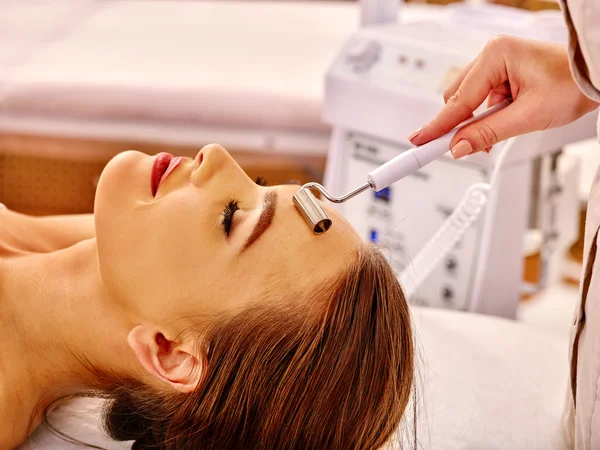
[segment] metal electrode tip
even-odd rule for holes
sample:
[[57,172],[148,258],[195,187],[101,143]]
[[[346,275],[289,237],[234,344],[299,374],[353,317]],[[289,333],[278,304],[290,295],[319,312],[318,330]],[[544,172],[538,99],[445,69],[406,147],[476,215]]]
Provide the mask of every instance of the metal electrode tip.
[[331,220],[328,216],[324,209],[309,189],[303,187],[296,192],[293,196],[293,201],[296,207],[315,234],[322,234],[329,230],[332,224]]

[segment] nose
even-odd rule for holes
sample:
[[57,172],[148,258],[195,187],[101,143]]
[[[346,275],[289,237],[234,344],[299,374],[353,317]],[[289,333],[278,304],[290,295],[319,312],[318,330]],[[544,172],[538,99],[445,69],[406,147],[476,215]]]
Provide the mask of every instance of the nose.
[[212,179],[217,177],[224,182],[240,184],[254,183],[252,181],[224,148],[217,144],[211,144],[206,146],[200,151],[196,157],[196,161],[200,164],[197,172],[197,183],[207,183]]

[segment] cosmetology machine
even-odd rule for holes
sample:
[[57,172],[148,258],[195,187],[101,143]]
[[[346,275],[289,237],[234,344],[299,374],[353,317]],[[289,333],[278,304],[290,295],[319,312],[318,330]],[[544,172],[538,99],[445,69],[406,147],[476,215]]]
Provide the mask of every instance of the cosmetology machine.
[[[577,164],[567,164],[559,156],[565,144],[591,138],[595,132],[595,115],[591,114],[566,127],[522,136],[496,145],[488,155],[475,155],[456,162],[447,154],[379,192],[370,190],[340,205],[339,209],[363,237],[383,247],[396,271],[401,274],[412,303],[470,311],[513,318],[523,290],[524,236],[531,227],[542,229],[542,258],[547,264],[550,251],[560,239],[572,242],[577,238]],[[501,33],[552,41],[567,41],[559,12],[533,13],[488,5],[449,7],[433,11],[427,18],[411,23],[398,20],[398,0],[362,0],[362,27],[349,37],[330,67],[326,79],[325,118],[333,127],[325,183],[327,189],[335,195],[351,191],[366,181],[366,174],[412,147],[406,138],[409,134],[432,119],[443,105],[442,94],[449,81],[481,51],[491,37]],[[455,244],[436,246],[441,256],[424,278],[418,271],[423,270],[422,264],[415,264],[417,256],[460,203],[469,188],[478,183],[489,183],[494,178],[486,199],[486,206]]]

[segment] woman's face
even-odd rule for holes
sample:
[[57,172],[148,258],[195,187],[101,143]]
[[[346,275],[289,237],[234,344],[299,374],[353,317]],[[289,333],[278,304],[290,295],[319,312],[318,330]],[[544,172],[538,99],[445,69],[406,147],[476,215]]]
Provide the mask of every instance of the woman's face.
[[350,225],[332,209],[326,208],[333,222],[332,228],[323,235],[315,235],[292,204],[292,196],[300,187],[288,185],[269,188],[256,185],[221,146],[211,145],[202,149],[195,159],[184,158],[171,161],[171,166],[180,161],[156,190],[161,173],[160,155],[152,157],[133,151],[120,154],[109,163],[101,176],[96,197],[95,214],[100,270],[110,297],[150,321],[158,322],[224,312],[247,306],[252,302],[266,298],[265,294],[276,294],[268,298],[291,299],[290,293],[302,293],[316,287],[319,282],[340,272],[352,259],[360,240]]

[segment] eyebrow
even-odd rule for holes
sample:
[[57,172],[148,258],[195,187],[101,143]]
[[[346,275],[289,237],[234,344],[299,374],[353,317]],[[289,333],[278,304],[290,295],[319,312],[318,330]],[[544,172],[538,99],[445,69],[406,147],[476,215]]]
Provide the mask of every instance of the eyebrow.
[[242,252],[247,249],[258,240],[271,224],[275,213],[277,200],[277,190],[268,190],[264,197],[263,206],[259,218],[254,228],[242,248]]

